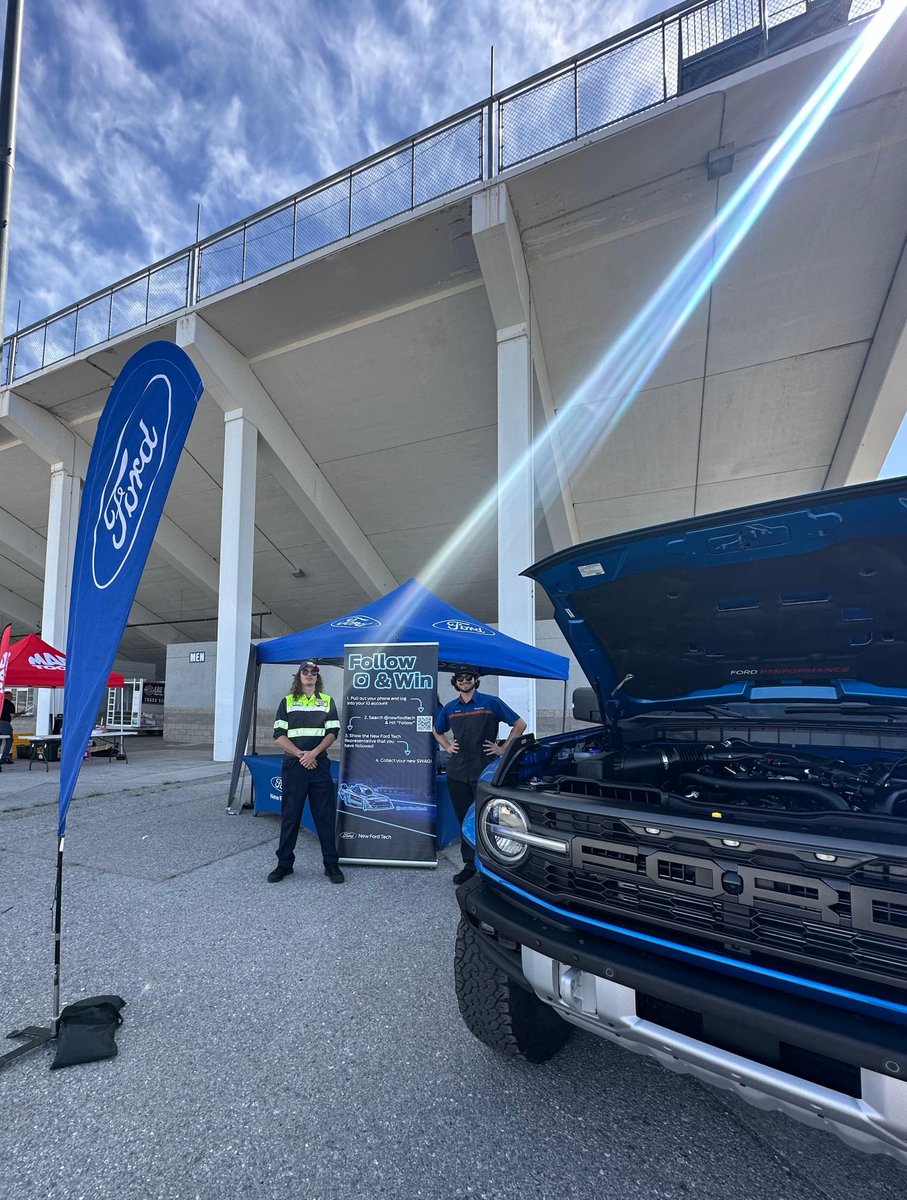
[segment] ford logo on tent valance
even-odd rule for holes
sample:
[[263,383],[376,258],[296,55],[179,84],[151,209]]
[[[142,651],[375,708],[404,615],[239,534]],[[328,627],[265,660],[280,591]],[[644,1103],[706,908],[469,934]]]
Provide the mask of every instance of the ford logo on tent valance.
[[457,633],[473,634],[485,636],[495,636],[495,631],[481,625],[455,618],[433,622],[432,628]]

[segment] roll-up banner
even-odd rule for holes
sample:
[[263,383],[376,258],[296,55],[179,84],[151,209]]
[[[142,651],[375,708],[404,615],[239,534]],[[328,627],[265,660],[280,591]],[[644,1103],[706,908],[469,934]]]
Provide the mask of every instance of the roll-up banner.
[[343,863],[432,866],[437,864],[435,785],[436,744],[432,731],[437,702],[437,643],[347,645],[344,654],[344,707],[338,805],[338,849]]

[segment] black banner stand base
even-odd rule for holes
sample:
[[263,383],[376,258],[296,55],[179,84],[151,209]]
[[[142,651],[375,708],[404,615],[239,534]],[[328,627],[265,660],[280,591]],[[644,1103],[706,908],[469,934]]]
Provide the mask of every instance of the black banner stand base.
[[53,1039],[55,1035],[51,1028],[32,1026],[28,1026],[20,1030],[11,1031],[6,1037],[11,1038],[28,1038],[27,1042],[4,1054],[0,1055],[0,1070],[17,1058],[45,1044]]

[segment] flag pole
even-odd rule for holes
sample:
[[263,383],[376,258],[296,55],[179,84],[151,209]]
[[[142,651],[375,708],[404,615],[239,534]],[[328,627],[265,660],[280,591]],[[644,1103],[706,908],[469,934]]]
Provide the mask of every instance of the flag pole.
[[58,840],[54,905],[54,968],[52,1018],[50,1037],[55,1038],[59,1032],[60,1009],[61,947],[63,862],[65,835],[59,835]]
[[0,96],[0,344],[3,340],[8,271],[8,239],[15,155],[15,136],[22,35],[22,11],[24,0],[7,0],[7,8]]
[[[7,0],[7,7],[0,92],[0,347],[3,340],[8,274],[9,229],[15,156],[15,137],[22,35],[23,0]],[[62,881],[62,837],[58,845],[55,934],[56,940],[55,965],[55,1016],[51,1028],[31,1026],[10,1033],[8,1037],[28,1039],[21,1045],[0,1057],[0,1069],[12,1060],[47,1042],[56,1036],[58,1020],[60,919],[60,900]]]

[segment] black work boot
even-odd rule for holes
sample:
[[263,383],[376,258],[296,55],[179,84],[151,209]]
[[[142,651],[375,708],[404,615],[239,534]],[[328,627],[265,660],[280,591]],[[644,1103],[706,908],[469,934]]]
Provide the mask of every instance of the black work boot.
[[332,883],[337,884],[344,883],[345,878],[342,872],[338,866],[334,865],[334,866],[324,868],[325,873]]
[[288,867],[278,864],[267,876],[268,883],[275,883],[280,881],[287,876],[293,873],[293,866]]

